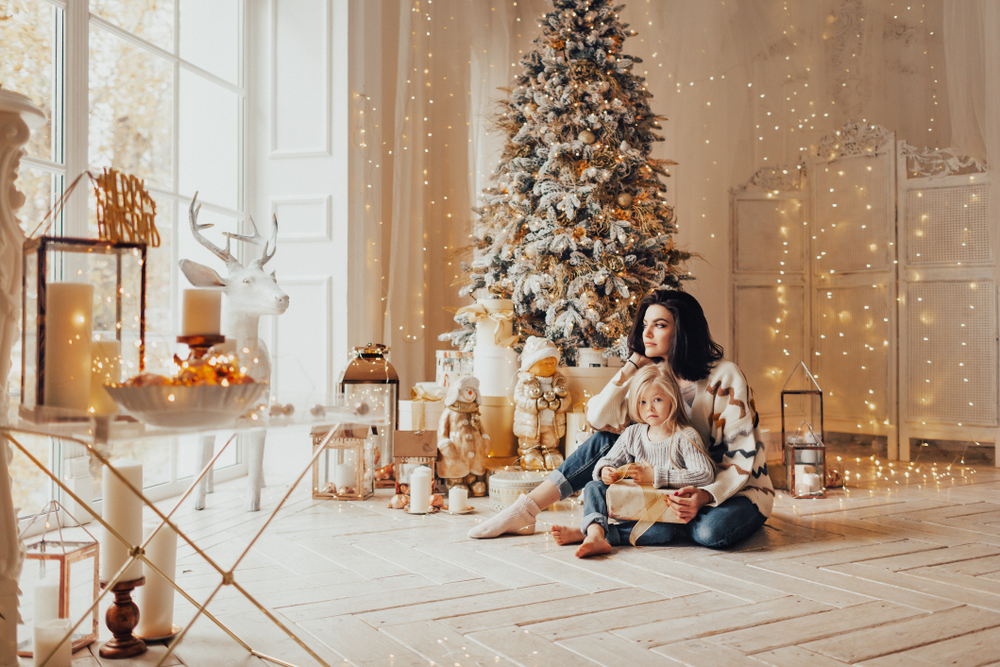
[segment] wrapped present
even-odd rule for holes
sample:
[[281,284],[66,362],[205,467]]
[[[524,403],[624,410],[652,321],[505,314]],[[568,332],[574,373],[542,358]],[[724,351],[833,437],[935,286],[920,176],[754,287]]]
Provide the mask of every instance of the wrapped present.
[[442,414],[444,410],[444,398],[447,388],[432,383],[419,383],[411,389],[411,401],[399,400],[399,409],[398,429],[402,431],[436,431]]
[[654,522],[671,523],[683,523],[670,508],[669,496],[675,494],[677,489],[659,489],[649,485],[636,483],[630,479],[624,479],[616,482],[608,487],[606,499],[609,517],[621,521],[636,521],[637,525],[631,531],[630,542],[634,545],[639,538]]

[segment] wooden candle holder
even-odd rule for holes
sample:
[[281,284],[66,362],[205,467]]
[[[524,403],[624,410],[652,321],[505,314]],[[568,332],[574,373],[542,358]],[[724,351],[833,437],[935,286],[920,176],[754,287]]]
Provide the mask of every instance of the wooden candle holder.
[[[106,616],[106,625],[113,635],[113,639],[105,643],[99,650],[100,657],[108,659],[118,659],[134,657],[146,652],[146,644],[132,634],[139,621],[139,609],[132,599],[131,594],[133,589],[145,583],[145,576],[138,579],[119,582],[111,589],[115,596],[114,602],[108,609]],[[107,587],[107,582],[101,582],[101,588]]]
[[183,336],[177,336],[177,342],[185,344],[189,347],[191,353],[194,358],[202,358],[212,346],[222,343],[226,341],[226,337],[222,335],[193,335]]

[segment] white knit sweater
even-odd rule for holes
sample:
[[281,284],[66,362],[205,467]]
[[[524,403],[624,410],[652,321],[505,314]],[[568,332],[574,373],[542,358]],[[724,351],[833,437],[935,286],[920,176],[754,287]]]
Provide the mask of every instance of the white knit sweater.
[[703,449],[700,437],[695,429],[688,427],[677,430],[665,440],[654,442],[648,439],[648,426],[644,424],[635,424],[624,430],[610,451],[595,464],[593,476],[595,480],[600,480],[601,469],[608,466],[617,468],[628,463],[647,462],[652,466],[654,474],[653,486],[657,488],[681,488],[685,486],[702,486],[711,482],[714,477],[714,465]]
[[[774,491],[767,473],[765,448],[757,428],[758,419],[751,389],[741,371],[731,362],[723,360],[717,363],[708,376],[695,383],[697,388],[691,415],[692,425],[707,446],[708,453],[717,466],[717,473],[713,482],[700,487],[712,494],[711,506],[717,506],[732,496],[739,495],[747,497],[765,517],[769,517],[772,511]],[[626,401],[629,383],[623,380],[623,372],[619,371],[613,380],[597,395],[590,399],[587,406],[587,420],[596,430],[619,431],[628,424]]]

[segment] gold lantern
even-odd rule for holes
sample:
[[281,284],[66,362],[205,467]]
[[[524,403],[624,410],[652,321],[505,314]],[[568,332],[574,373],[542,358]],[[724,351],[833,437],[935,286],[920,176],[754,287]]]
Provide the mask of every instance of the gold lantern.
[[117,341],[120,349],[121,369],[126,376],[138,375],[144,370],[147,245],[143,243],[113,242],[95,239],[42,236],[25,241],[23,248],[22,303],[22,359],[20,416],[31,421],[80,420],[90,419],[91,341],[95,334],[105,341]]
[[[432,480],[436,480],[436,464],[438,453],[436,442],[438,434],[433,430],[428,431],[399,431],[395,432],[393,462],[395,474],[395,490],[397,494],[409,494],[409,475],[417,468],[423,466],[429,468],[432,474]],[[432,491],[437,484],[433,484]]]
[[317,426],[312,429],[311,434],[314,455],[319,447],[325,450],[313,462],[312,498],[317,499],[354,500],[364,500],[374,494],[375,445],[372,436],[365,439],[350,437],[332,437],[324,445],[330,426]]
[[379,488],[394,486],[394,481],[386,468],[393,462],[393,444],[394,432],[397,425],[399,384],[398,375],[388,360],[389,348],[382,344],[369,344],[354,349],[351,360],[340,376],[339,388],[348,404],[356,400],[362,400],[369,404],[375,411],[381,412],[385,407],[389,408],[389,424],[379,427],[375,433],[379,453],[374,464],[381,469],[376,483]]
[[[60,515],[67,510],[56,501],[51,501],[28,525],[23,532],[28,533],[35,521],[44,520],[46,528],[40,539],[26,542],[26,559],[39,561],[40,569],[43,577],[48,563],[58,564],[58,603],[55,611],[57,618],[74,620],[71,614],[71,592],[80,591],[89,607],[99,594],[99,542],[83,526],[73,526],[73,531],[83,533],[76,539],[64,538]],[[84,620],[73,633],[71,647],[74,652],[93,643],[98,639],[98,608],[95,604],[89,618]],[[18,656],[33,658],[33,644],[30,639],[26,639],[18,645]],[[57,539],[47,539],[47,535],[54,527]],[[36,619],[40,610],[35,608]],[[82,577],[85,583],[80,583]]]

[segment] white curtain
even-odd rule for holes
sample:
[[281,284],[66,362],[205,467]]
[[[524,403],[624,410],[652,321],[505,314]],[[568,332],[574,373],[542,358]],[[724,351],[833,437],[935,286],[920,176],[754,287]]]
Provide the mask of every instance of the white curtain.
[[[679,221],[678,244],[699,255],[688,266],[696,280],[687,287],[702,301],[717,339],[730,347],[729,189],[747,181],[757,169],[769,165],[794,167],[820,137],[850,120],[881,124],[916,146],[949,147],[951,135],[950,112],[975,115],[975,137],[1000,132],[986,114],[1000,113],[998,104],[967,105],[986,73],[1000,61],[988,43],[1000,4],[991,0],[931,0],[911,4],[878,0],[812,0],[808,2],[775,2],[771,0],[631,0],[621,14],[638,34],[626,41],[625,52],[643,59],[632,71],[647,78],[654,111],[668,118],[653,156],[679,161],[666,184]],[[456,251],[467,244],[478,193],[487,186],[504,138],[491,131],[490,118],[521,57],[540,32],[536,19],[552,8],[548,1],[488,2],[484,0],[437,0],[432,4],[401,0],[394,131],[383,132],[394,151],[393,178],[384,188],[392,200],[392,242],[389,250],[386,336],[405,384],[434,378],[433,350],[447,348],[436,336],[454,326],[447,308],[459,307]],[[948,96],[954,67],[945,68],[946,9],[952,19],[978,28],[979,40],[958,38],[981,59],[983,74]]]

